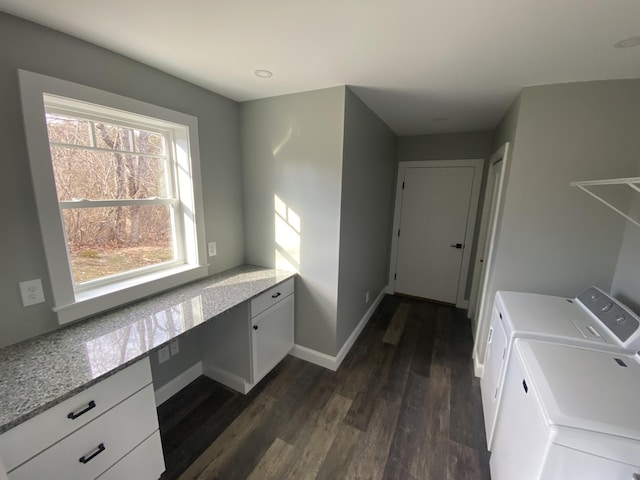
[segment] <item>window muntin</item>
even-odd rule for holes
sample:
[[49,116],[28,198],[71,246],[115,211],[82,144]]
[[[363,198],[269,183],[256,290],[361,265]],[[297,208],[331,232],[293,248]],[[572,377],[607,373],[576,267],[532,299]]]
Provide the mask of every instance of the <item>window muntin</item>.
[[[195,117],[154,105],[59,79],[21,70],[19,74],[24,123],[36,202],[53,295],[53,308],[61,325],[203,277],[207,275],[206,253],[198,145],[198,125]],[[170,218],[169,228],[151,228],[152,236],[167,238],[172,237],[171,249],[147,257],[148,262],[134,263],[118,271],[105,271],[93,280],[86,276],[72,274],[72,267],[66,254],[68,230],[73,226],[70,221],[65,224],[65,216],[86,216],[90,211],[101,213],[114,208],[136,210],[141,215]],[[154,168],[157,175],[143,186],[114,194],[114,189],[100,192],[89,183],[85,190],[57,189],[52,158],[57,154],[71,156],[73,151],[83,150],[95,156],[102,156],[103,173],[117,164],[116,156],[145,168]],[[134,229],[124,229],[122,235],[126,238],[142,234]],[[48,128],[47,113],[58,118]],[[117,253],[127,254],[125,247]],[[87,252],[85,258],[90,258],[93,252]],[[49,143],[50,132],[54,142]]]
[[63,99],[66,105],[75,107],[77,111],[56,107],[57,98],[44,94],[44,100],[49,144],[58,200],[63,220],[69,261],[75,290],[81,290],[112,282],[121,276],[131,277],[146,271],[184,262],[184,256],[175,239],[183,236],[175,185],[175,164],[171,156],[172,132],[145,128],[142,118],[138,124],[115,121],[77,112],[96,108],[86,103],[74,104],[73,99]]

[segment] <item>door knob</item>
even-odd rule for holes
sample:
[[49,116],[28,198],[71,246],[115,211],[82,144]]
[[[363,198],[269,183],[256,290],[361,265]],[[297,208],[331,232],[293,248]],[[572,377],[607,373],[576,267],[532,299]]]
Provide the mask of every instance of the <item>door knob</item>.
[[461,243],[457,243],[455,244],[451,244],[450,246],[457,249],[461,249],[465,246]]

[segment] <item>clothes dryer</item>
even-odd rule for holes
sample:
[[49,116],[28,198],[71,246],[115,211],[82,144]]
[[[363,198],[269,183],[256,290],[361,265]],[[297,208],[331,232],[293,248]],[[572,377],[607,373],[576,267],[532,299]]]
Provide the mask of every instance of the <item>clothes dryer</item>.
[[511,353],[514,338],[538,339],[568,345],[582,346],[610,352],[635,353],[640,349],[640,318],[624,305],[596,287],[589,287],[573,299],[554,296],[517,292],[497,291],[493,308],[491,325],[488,336],[483,376],[481,380],[481,391],[488,450],[492,449],[495,421],[499,413],[504,375]]
[[496,426],[492,455],[490,461],[492,480],[630,480],[640,478],[640,364],[635,356],[533,340],[515,339],[513,353],[506,372],[502,404]]

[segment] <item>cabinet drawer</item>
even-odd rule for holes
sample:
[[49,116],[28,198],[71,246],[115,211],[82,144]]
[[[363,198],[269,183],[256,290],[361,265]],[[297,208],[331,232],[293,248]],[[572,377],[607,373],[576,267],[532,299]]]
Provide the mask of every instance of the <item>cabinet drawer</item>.
[[153,386],[149,385],[121,403],[108,412],[51,447],[23,465],[9,473],[9,480],[57,479],[74,480],[83,480],[95,478],[131,451],[158,428]]
[[122,480],[126,479],[145,480],[158,480],[165,469],[160,433],[156,431],[141,444],[110,468],[104,473],[98,477],[98,480]]
[[251,316],[254,317],[294,292],[294,279],[290,278],[284,282],[274,287],[253,299],[251,302]]
[[[152,381],[149,359],[145,358],[68,399],[37,416],[0,435],[0,454],[5,465],[6,471],[10,471],[48,447],[96,418]],[[69,413],[77,415],[90,407],[91,402],[96,405],[74,419],[69,418]]]

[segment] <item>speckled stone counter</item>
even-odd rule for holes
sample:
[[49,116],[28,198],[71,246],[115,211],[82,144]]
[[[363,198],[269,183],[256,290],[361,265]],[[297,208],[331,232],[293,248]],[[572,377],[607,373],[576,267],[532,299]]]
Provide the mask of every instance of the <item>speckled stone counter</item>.
[[127,306],[25,341],[0,350],[0,434],[122,369],[170,341],[207,322],[293,276],[296,273],[251,266],[241,266]]

